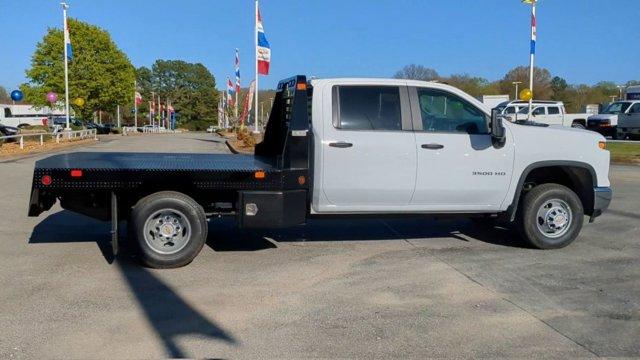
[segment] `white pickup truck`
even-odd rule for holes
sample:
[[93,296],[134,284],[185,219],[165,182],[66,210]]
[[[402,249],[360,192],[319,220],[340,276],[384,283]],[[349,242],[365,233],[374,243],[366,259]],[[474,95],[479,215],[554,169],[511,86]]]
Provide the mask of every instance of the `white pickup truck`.
[[112,222],[112,245],[117,249],[118,220],[130,220],[129,228],[144,264],[155,267],[175,267],[187,264],[197,255],[207,238],[207,216],[234,216],[240,228],[280,228],[304,223],[308,219],[399,216],[466,216],[490,222],[498,218],[514,225],[532,246],[543,249],[559,248],[568,245],[578,236],[586,216],[592,221],[608,207],[612,194],[608,177],[610,155],[603,137],[595,132],[537,124],[505,122],[473,97],[453,87],[438,83],[393,79],[319,79],[308,81],[301,75],[280,81],[263,141],[256,146],[255,155],[190,154],[74,153],[51,156],[36,163],[29,209],[29,216],[37,216],[51,207],[60,198],[62,208]]
[[529,112],[528,103],[523,107],[520,108],[516,115],[516,121],[525,121],[529,120],[538,123],[550,125],[559,125],[576,128],[583,129],[587,128],[587,120],[590,114],[586,113],[580,113],[570,114],[566,112],[563,102],[557,101],[537,101],[533,104],[531,117],[529,119],[528,112]]

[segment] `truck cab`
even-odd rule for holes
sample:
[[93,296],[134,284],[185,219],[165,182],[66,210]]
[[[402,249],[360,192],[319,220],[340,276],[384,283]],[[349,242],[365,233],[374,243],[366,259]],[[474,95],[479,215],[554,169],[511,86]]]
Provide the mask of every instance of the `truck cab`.
[[59,199],[63,208],[112,222],[113,246],[117,249],[118,221],[127,219],[142,262],[153,267],[177,267],[189,263],[201,249],[207,235],[206,216],[233,216],[240,228],[276,228],[294,226],[312,218],[408,216],[460,216],[476,218],[486,222],[503,221],[516,227],[532,246],[543,249],[561,248],[578,237],[585,215],[591,222],[608,207],[612,194],[608,178],[609,156],[604,138],[593,132],[534,123],[511,123],[468,94],[446,84],[396,79],[315,79],[308,82],[303,75],[280,81],[262,144],[256,146],[255,155],[90,153],[56,155],[36,162],[29,215],[38,216]]
[[610,104],[599,114],[588,117],[588,129],[599,133],[605,136],[612,136],[615,140],[618,136],[617,129],[620,116],[629,115],[629,112],[635,112],[640,103],[640,100],[626,100],[622,101],[617,101]]

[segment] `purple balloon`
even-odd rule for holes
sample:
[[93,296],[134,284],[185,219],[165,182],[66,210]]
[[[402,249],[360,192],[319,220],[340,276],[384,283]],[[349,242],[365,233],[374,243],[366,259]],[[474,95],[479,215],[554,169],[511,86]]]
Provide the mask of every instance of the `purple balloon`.
[[53,104],[53,103],[57,102],[58,98],[58,95],[54,92],[49,92],[46,96],[47,101],[48,101]]

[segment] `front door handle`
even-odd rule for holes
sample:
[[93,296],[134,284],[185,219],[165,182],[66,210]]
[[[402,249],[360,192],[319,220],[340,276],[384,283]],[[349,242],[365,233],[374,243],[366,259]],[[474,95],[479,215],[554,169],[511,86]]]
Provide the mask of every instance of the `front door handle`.
[[342,148],[348,148],[353,146],[353,144],[352,143],[342,142],[332,142],[334,143],[329,143],[330,148],[331,147]]
[[432,143],[430,144],[424,144],[420,146],[424,149],[430,149],[435,150],[444,148],[444,145]]

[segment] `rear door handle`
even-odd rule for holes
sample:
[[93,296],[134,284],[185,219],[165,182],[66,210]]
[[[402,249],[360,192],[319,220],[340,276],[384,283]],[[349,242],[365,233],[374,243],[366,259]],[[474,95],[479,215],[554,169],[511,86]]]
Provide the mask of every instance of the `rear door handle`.
[[444,148],[444,145],[432,143],[430,144],[423,144],[420,146],[424,149],[430,149],[435,150]]
[[342,148],[348,148],[353,146],[353,144],[352,143],[342,142],[332,142],[334,143],[329,143],[330,148],[331,147]]

